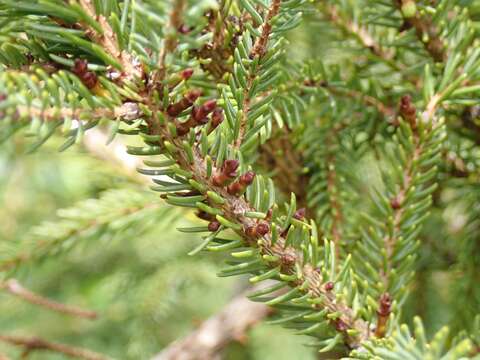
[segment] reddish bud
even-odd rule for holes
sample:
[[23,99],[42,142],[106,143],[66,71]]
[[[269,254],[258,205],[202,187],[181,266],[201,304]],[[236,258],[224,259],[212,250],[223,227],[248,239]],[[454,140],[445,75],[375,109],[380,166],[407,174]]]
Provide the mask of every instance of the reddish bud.
[[270,232],[270,226],[265,222],[261,222],[257,224],[256,229],[256,233],[261,236],[263,236]]
[[181,72],[181,76],[183,80],[187,80],[191,78],[194,72],[195,71],[191,68],[187,68],[189,69],[186,69]]
[[304,219],[306,214],[306,209],[304,208],[300,208],[302,209],[298,209],[293,216],[296,220],[300,220],[300,221]]
[[207,122],[206,118],[210,112],[211,113],[216,107],[216,100],[209,100],[206,102],[201,106],[197,108],[194,108],[192,112],[192,118],[198,123],[199,123],[203,124]]
[[210,131],[212,131],[218,127],[223,121],[224,120],[223,109],[218,107],[212,113],[211,127]]
[[220,227],[220,223],[217,221],[213,221],[208,224],[208,229],[210,232],[214,232],[218,230]]
[[98,82],[98,78],[96,74],[92,71],[88,71],[88,63],[86,60],[82,59],[75,59],[74,64],[74,66],[72,70],[79,78],[82,82],[88,89],[92,89],[96,86]]
[[388,317],[390,315],[391,311],[392,299],[389,293],[386,293],[382,294],[379,300],[379,308],[376,313],[380,316],[384,317]]
[[235,177],[237,176],[236,172],[240,164],[238,160],[231,159],[231,160],[225,160],[222,166],[222,172],[228,176],[231,177]]
[[201,96],[202,92],[201,90],[195,89],[186,93],[185,98],[186,98],[193,103],[194,102]]
[[183,24],[178,28],[178,32],[182,34],[186,34],[190,32],[190,28],[187,25]]
[[348,326],[341,318],[337,318],[339,319],[335,320],[335,326],[336,330],[340,332],[344,332],[348,330]]
[[326,292],[327,290],[328,292],[333,290],[334,288],[334,283],[330,281],[326,283],[325,283],[324,287]]
[[212,180],[213,184],[217,186],[225,186],[229,184],[233,179],[237,177],[237,170],[239,166],[238,160],[226,160],[219,171],[217,171]]
[[239,178],[239,180],[232,184],[228,186],[227,190],[229,194],[236,196],[240,196],[244,194],[246,190],[247,187],[253,182],[255,175],[256,174],[252,171],[248,171]]
[[394,197],[396,198],[391,199],[390,204],[392,208],[392,209],[398,210],[401,206],[400,199],[399,201],[398,197]]
[[91,72],[88,72],[84,74],[82,78],[81,78],[83,83],[86,87],[90,89],[94,88],[97,83],[98,79],[97,75],[95,73]]
[[416,123],[416,108],[412,102],[412,99],[410,95],[403,95],[400,101],[399,112],[402,117],[409,122],[412,129],[416,129],[417,124]]
[[77,58],[74,62],[73,72],[78,75],[83,74],[88,71],[88,63],[86,60]]
[[245,230],[245,234],[250,237],[256,238],[261,237],[265,235],[270,232],[270,227],[268,223],[264,222],[261,222],[253,226],[248,226]]
[[240,177],[239,182],[245,185],[251,185],[256,175],[253,171],[248,171]]

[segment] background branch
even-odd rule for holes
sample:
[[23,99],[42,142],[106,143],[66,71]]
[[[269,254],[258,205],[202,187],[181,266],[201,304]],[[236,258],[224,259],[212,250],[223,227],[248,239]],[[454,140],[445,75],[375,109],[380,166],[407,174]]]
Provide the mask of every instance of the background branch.
[[25,288],[15,279],[9,279],[0,285],[0,289],[1,288],[5,290],[11,294],[20,298],[32,304],[37,305],[56,312],[89,319],[93,319],[97,318],[97,313],[93,311],[83,309],[77,306],[67,305],[48,299],[36,294]]
[[45,351],[50,351],[60,353],[69,356],[69,357],[87,360],[110,360],[111,358],[84,348],[73,347],[65,344],[55,343],[36,337],[29,337],[10,335],[0,335],[0,341],[24,348],[23,358],[32,352],[40,350]]
[[241,341],[245,336],[246,331],[259,322],[265,317],[272,313],[272,309],[264,304],[253,302],[247,298],[248,294],[272,284],[272,282],[267,281],[238,295],[221,310],[220,312],[203,322],[200,327],[182,339],[174,342],[160,353],[153,357],[152,360],[192,360],[215,359],[218,355],[227,345],[233,341]]

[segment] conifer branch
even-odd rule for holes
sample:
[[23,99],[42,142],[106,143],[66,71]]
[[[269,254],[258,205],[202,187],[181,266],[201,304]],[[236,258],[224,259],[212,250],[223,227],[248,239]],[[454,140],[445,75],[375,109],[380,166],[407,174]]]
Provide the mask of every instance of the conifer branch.
[[107,360],[112,359],[106,356],[87,349],[72,346],[48,341],[38,337],[29,337],[13,335],[4,335],[0,334],[0,341],[23,348],[23,357],[27,357],[30,353],[38,351],[46,351],[58,353],[74,358],[88,360]]
[[97,313],[89,310],[86,310],[76,306],[62,304],[43,297],[32,292],[24,287],[15,279],[9,279],[0,284],[0,288],[21,299],[32,304],[40,306],[53,311],[73,316],[89,319],[97,319]]
[[[266,16],[262,25],[262,31],[260,36],[256,39],[255,43],[250,52],[249,57],[251,59],[256,59],[261,60],[267,50],[268,43],[270,34],[272,30],[271,20],[279,13],[281,0],[273,0],[269,8]],[[249,73],[248,77],[246,80],[247,84],[243,91],[243,102],[242,106],[243,112],[240,122],[240,127],[238,136],[234,145],[238,149],[243,142],[248,121],[248,116],[251,99],[249,93],[255,79],[256,75],[255,73]]]
[[[237,225],[236,233],[243,238],[245,246],[257,248],[262,256],[275,261],[264,261],[269,268],[281,268],[285,274],[293,274],[300,269],[301,279],[288,283],[293,289],[309,296],[322,299],[319,309],[326,309],[329,313],[338,315],[332,323],[336,330],[344,337],[344,341],[347,347],[352,348],[359,347],[369,336],[368,324],[362,320],[356,318],[352,309],[337,299],[334,291],[328,283],[323,283],[321,269],[314,268],[311,264],[305,263],[302,252],[295,248],[286,244],[285,239],[280,238],[274,243],[271,236],[270,229],[259,238],[254,234],[249,234],[247,230],[257,228],[257,222],[243,214],[256,211],[244,198],[232,195],[224,188],[215,183],[215,177],[209,177],[206,171],[207,167],[205,160],[197,149],[194,149],[193,154],[189,155],[185,151],[181,139],[175,138],[165,129],[161,128],[159,133],[152,133],[152,135],[161,135],[164,141],[173,145],[175,149],[171,148],[178,164],[192,175],[194,180],[203,185],[205,193],[216,193],[224,200],[222,204],[213,205],[221,210],[222,216],[229,222]],[[213,167],[212,174],[221,174],[223,170],[219,168]],[[158,110],[152,112],[157,113]]]

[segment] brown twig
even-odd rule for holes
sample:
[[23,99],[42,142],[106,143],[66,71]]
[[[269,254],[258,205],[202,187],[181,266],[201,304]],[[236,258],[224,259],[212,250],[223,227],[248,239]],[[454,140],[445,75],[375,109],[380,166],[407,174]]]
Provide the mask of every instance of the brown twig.
[[177,45],[177,40],[178,30],[182,25],[182,15],[186,2],[185,0],[175,0],[170,14],[169,22],[168,26],[172,32],[166,38],[162,49],[159,56],[158,66],[158,70],[154,74],[151,82],[152,86],[157,86],[165,78],[166,72],[166,65],[167,55],[173,52]]
[[63,354],[73,358],[88,360],[111,360],[111,358],[87,349],[72,346],[48,341],[38,337],[29,337],[13,335],[0,335],[0,341],[24,348],[24,357],[30,353],[36,351],[50,351]]
[[272,309],[262,303],[257,303],[250,301],[247,297],[250,292],[264,288],[266,284],[262,284],[244,292],[237,296],[231,301],[218,313],[206,320],[194,331],[184,338],[176,341],[152,358],[152,360],[194,360],[213,359],[230,343],[234,341],[244,342],[246,337],[246,332],[265,317],[272,313]]
[[117,36],[104,15],[97,15],[92,0],[78,0],[81,6],[87,15],[97,20],[103,31],[103,33],[99,33],[88,24],[82,23],[81,27],[85,28],[87,36],[93,41],[102,47],[106,52],[119,61],[122,66],[122,70],[117,79],[119,82],[125,79],[129,80],[142,79],[144,75],[144,71],[141,63],[128,52],[120,49]]
[[368,31],[368,30],[354,22],[353,21],[344,19],[339,13],[337,7],[332,5],[325,5],[323,8],[325,16],[334,24],[346,33],[355,37],[362,46],[368,49],[377,57],[383,60],[397,69],[398,65],[392,61],[393,54],[384,50]]
[[83,309],[77,306],[67,305],[45,298],[32,292],[24,287],[15,279],[10,279],[1,284],[0,283],[0,288],[19,298],[32,304],[40,306],[53,311],[82,318],[93,319],[97,319],[97,313],[93,311]]
[[88,121],[96,121],[105,118],[113,119],[120,118],[127,121],[133,120],[139,117],[141,113],[139,108],[136,103],[127,102],[112,109],[108,108],[87,109],[61,108],[52,107],[40,108],[32,106],[28,106],[20,105],[16,107],[17,118],[22,119],[28,116],[30,118],[39,118],[45,121],[55,121],[59,119],[66,119],[68,118],[77,120],[85,118]]

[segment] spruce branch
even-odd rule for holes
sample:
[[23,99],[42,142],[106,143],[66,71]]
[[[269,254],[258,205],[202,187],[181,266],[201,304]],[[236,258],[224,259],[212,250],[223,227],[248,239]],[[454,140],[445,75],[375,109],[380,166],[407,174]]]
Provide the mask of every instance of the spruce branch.
[[[281,0],[273,0],[263,21],[261,35],[256,40],[248,56],[251,60],[257,58],[259,62],[264,56],[266,52],[270,34],[272,30],[271,20],[279,13]],[[243,142],[247,127],[249,110],[251,99],[249,94],[257,74],[251,72],[246,80],[246,85],[243,91],[243,103],[241,107],[243,110],[242,116],[240,123],[238,136],[235,143],[235,147],[238,149]]]
[[32,304],[40,306],[53,311],[73,316],[89,319],[97,319],[97,313],[92,311],[83,309],[77,306],[67,305],[45,298],[32,292],[24,287],[15,279],[9,279],[0,284],[0,288],[21,299]]
[[[243,240],[245,246],[258,249],[260,255],[263,259],[262,263],[270,269],[280,268],[285,275],[297,274],[297,280],[292,280],[289,284],[292,288],[291,293],[298,296],[307,295],[308,297],[321,299],[319,308],[326,309],[327,313],[335,314],[335,319],[332,323],[336,330],[344,337],[343,341],[350,348],[355,348],[368,338],[369,331],[367,323],[360,319],[356,318],[352,309],[344,303],[338,301],[332,288],[322,281],[323,277],[321,269],[317,269],[304,258],[303,252],[286,244],[283,238],[273,241],[270,229],[260,236],[249,234],[248,229],[254,229],[258,226],[255,220],[244,215],[256,211],[244,198],[231,195],[227,190],[214,181],[215,177],[211,178],[207,173],[207,166],[206,161],[198,149],[194,148],[192,154],[186,153],[181,139],[173,137],[166,128],[160,128],[159,133],[151,133],[151,135],[161,135],[165,142],[174,146],[169,148],[179,166],[188,173],[194,181],[201,185],[203,194],[216,193],[223,201],[216,204],[210,204],[221,211],[221,219],[225,219]],[[212,174],[222,174],[223,170],[212,165]]]
[[38,337],[31,337],[12,335],[6,335],[0,334],[0,341],[12,345],[23,348],[23,357],[27,357],[30,353],[38,351],[47,351],[61,354],[74,358],[88,360],[107,360],[112,359],[106,356],[87,349],[81,348],[59,343],[51,342]]

